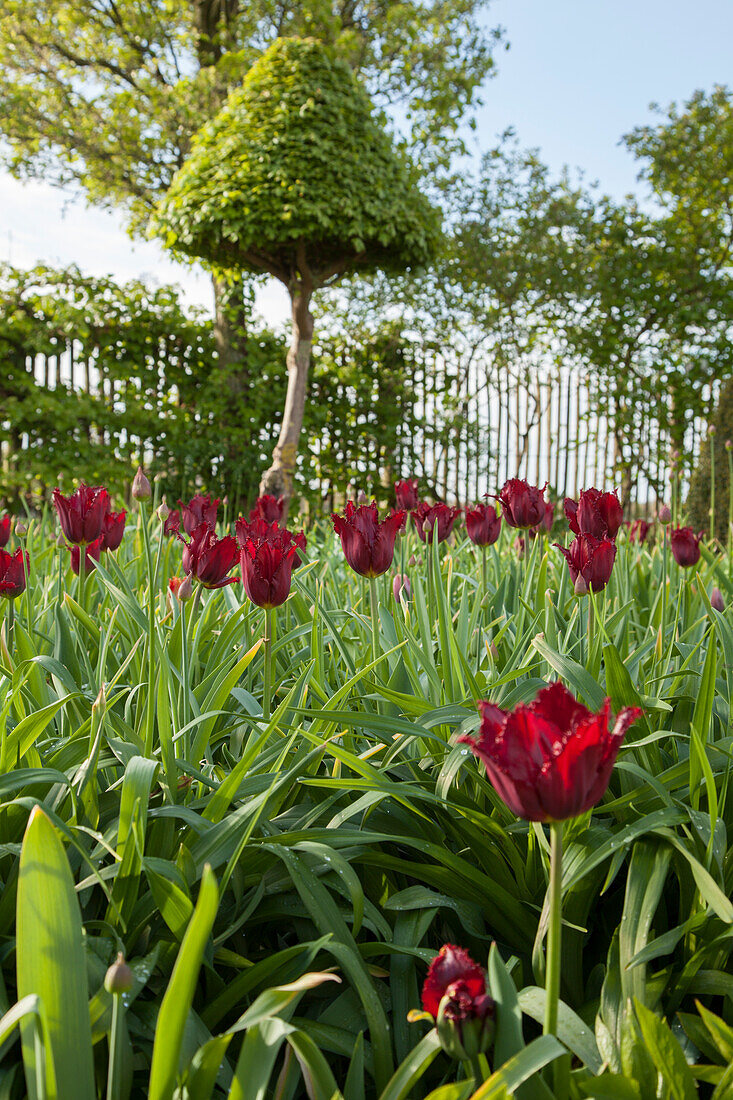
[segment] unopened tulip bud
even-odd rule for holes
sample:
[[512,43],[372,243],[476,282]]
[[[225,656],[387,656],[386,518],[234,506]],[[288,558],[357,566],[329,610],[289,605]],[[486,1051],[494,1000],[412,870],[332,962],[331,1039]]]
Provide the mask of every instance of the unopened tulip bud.
[[710,600],[711,605],[717,612],[723,612],[725,607],[724,599],[721,591],[717,586],[712,589]]
[[733,450],[733,441],[729,440],[728,438],[725,442],[725,447],[726,451],[730,451]]
[[28,528],[26,524],[21,521],[15,523],[15,531],[16,535],[20,537],[24,537],[28,532]]
[[589,590],[588,585],[582,574],[579,573],[576,578],[574,586],[574,591],[577,596],[583,596],[587,595]]
[[170,514],[170,510],[167,504],[166,496],[163,495],[161,502],[156,512],[160,521],[163,523],[167,520]]
[[125,961],[123,953],[119,951],[116,961],[107,970],[104,981],[104,986],[107,992],[117,995],[128,993],[132,988],[134,980],[134,976],[130,968]]
[[190,572],[180,583],[175,594],[180,602],[185,602],[191,598],[193,594],[192,574]]
[[97,713],[101,711],[103,715],[106,710],[106,697],[105,684],[102,683],[97,697],[92,706],[92,710]]
[[66,548],[67,544],[63,533],[59,532],[56,537],[55,544],[60,548]]
[[356,503],[360,506],[368,505],[369,501],[367,496],[363,489],[360,489],[357,495],[357,499]]
[[398,574],[394,577],[393,584],[393,592],[395,600],[399,603],[402,593],[407,601],[411,596],[411,586],[410,581],[407,575],[402,575]]
[[141,466],[139,466],[133,480],[131,492],[132,497],[136,500],[145,500],[150,498],[152,493],[150,483]]
[[715,434],[716,430],[716,426],[712,424],[708,426],[708,435],[711,436]]
[[408,564],[410,567],[414,567],[417,563],[417,559],[416,555],[412,554],[408,560]]
[[493,660],[497,659],[499,655],[499,651],[498,648],[494,642],[491,642],[488,647],[488,651]]
[[663,525],[667,525],[672,522],[672,513],[668,505],[664,504],[659,508],[658,517],[659,522]]

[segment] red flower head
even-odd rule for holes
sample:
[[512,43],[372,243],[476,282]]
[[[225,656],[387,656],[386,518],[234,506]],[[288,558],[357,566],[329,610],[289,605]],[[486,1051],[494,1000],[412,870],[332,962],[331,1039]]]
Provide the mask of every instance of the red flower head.
[[250,521],[260,518],[269,524],[274,522],[279,524],[282,518],[285,503],[283,495],[277,498],[270,494],[266,494],[259,497],[249,514]]
[[639,518],[628,524],[629,542],[643,544],[646,540],[652,525],[644,519]]
[[394,488],[397,510],[410,511],[418,507],[418,480],[415,478],[409,478],[395,483]]
[[25,589],[29,563],[27,555],[24,556],[22,549],[18,548],[14,554],[0,548],[0,596],[9,599],[14,599],[21,595]]
[[422,1009],[436,1020],[439,1037],[444,1050],[452,1057],[462,1060],[486,1051],[490,1045],[494,1030],[495,1003],[486,991],[486,976],[484,970],[473,961],[466,950],[447,943],[431,962],[422,992]]
[[1,520],[0,518],[0,548],[5,547],[9,540],[11,529],[11,518],[9,514],[5,514]]
[[171,510],[166,518],[164,522],[163,531],[165,535],[176,535],[180,532],[181,520],[181,512],[178,510]]
[[241,517],[235,523],[236,540],[240,550],[244,548],[248,539],[251,538],[255,543],[263,539],[268,540],[275,536],[279,530],[286,534],[296,548],[296,552],[292,558],[292,569],[297,569],[304,563],[299,551],[305,552],[307,545],[306,535],[302,531],[295,534],[279,527],[278,523],[274,522],[270,523],[259,517],[249,521]]
[[595,488],[581,491],[578,502],[566,497],[564,503],[564,509],[571,531],[576,535],[590,535],[598,539],[606,537],[614,539],[623,521],[623,510],[615,492],[602,492]]
[[237,560],[237,546],[234,537],[228,536],[218,539],[211,527],[205,522],[201,522],[195,529],[189,542],[185,544],[182,556],[183,572],[192,574],[205,588],[216,589],[238,582],[239,578],[226,576]]
[[331,516],[335,532],[340,536],[343,551],[348,563],[355,572],[368,577],[375,577],[387,571],[392,564],[396,537],[403,524],[406,515],[405,511],[395,511],[380,522],[376,502],[356,507],[352,501],[348,501],[343,517],[333,512]]
[[701,555],[699,544],[702,536],[696,535],[691,527],[679,527],[670,531],[669,537],[672,553],[678,565],[682,567],[689,567],[697,564]]
[[422,541],[431,543],[436,536],[439,543],[448,538],[458,517],[461,513],[461,508],[449,506],[444,503],[439,503],[431,505],[426,502],[420,502],[411,514],[419,535]]
[[53,492],[53,501],[63,533],[68,542],[78,545],[89,544],[98,539],[103,532],[105,519],[110,507],[109,491],[101,487],[88,487],[82,481],[78,489],[66,499],[57,488]]
[[544,531],[548,534],[552,531],[554,520],[554,505],[548,501],[545,504],[543,517],[530,533],[533,538],[535,533],[540,534]]
[[594,714],[577,701],[559,681],[542,689],[530,705],[520,704],[512,711],[505,711],[489,702],[480,702],[481,723],[477,740],[465,734],[460,738],[485,765],[490,782],[512,812],[530,821],[562,820],[580,815],[595,805],[606,791],[617,755],[627,729],[642,712],[636,707],[624,708],[617,716],[613,729],[609,732],[610,700],[606,699],[600,713]]
[[467,533],[470,540],[480,546],[486,546],[494,544],[498,539],[501,528],[501,516],[496,511],[495,506],[479,503],[473,508],[466,508],[465,516]]
[[504,519],[513,528],[529,528],[534,527],[543,520],[545,513],[544,486],[542,489],[529,485],[526,480],[514,478],[506,482],[497,498],[501,505]]
[[[103,542],[103,536],[101,536],[93,542],[84,546],[84,563],[85,573],[89,574],[99,561],[101,554],[104,549]],[[74,574],[78,576],[80,571],[81,549],[80,545],[73,545],[70,547],[71,561],[71,567]]]
[[599,539],[589,535],[582,535],[575,538],[568,549],[556,544],[568,562],[571,579],[574,586],[580,575],[588,588],[595,593],[603,590],[609,582],[616,556],[616,544],[612,539],[606,538]]
[[118,513],[108,512],[104,519],[104,524],[102,534],[102,551],[116,551],[119,547],[121,543],[125,527],[126,517],[126,512],[124,510]]
[[237,538],[241,545],[240,558],[243,583],[249,599],[256,605],[267,609],[279,606],[287,599],[291,588],[292,572],[298,548],[305,549],[305,536],[301,533],[295,536],[287,530],[279,528],[275,522],[269,526],[258,526],[261,520],[249,525],[243,519],[237,522]]
[[180,499],[178,502],[181,508],[180,523],[186,534],[192,535],[198,526],[205,522],[211,529],[215,529],[219,502],[218,498],[212,501],[210,495],[195,495],[186,506]]

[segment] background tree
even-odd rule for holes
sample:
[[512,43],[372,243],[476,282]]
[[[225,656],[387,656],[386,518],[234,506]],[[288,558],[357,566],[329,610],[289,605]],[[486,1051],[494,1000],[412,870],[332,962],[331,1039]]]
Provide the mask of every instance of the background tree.
[[395,270],[424,264],[431,256],[439,235],[440,216],[416,188],[416,170],[375,118],[369,98],[345,63],[316,39],[279,38],[255,64],[216,118],[196,137],[188,161],[174,179],[153,220],[152,231],[160,234],[168,248],[218,264],[270,274],[284,284],[291,298],[292,338],[287,358],[289,377],[282,427],[270,468],[263,477],[260,490],[291,498],[298,443],[303,420],[313,332],[311,302],[314,291],[341,278],[349,268]]

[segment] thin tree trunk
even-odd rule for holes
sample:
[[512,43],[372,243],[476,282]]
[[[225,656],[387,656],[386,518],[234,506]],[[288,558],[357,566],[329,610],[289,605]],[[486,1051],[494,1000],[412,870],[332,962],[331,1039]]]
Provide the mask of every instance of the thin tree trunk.
[[309,309],[313,291],[312,281],[303,278],[291,293],[292,323],[292,339],[287,355],[288,383],[283,419],[271,466],[263,475],[260,485],[260,494],[267,493],[284,497],[283,523],[286,518],[293,492],[293,476],[295,469],[298,445],[303,422],[313,335],[313,318]]

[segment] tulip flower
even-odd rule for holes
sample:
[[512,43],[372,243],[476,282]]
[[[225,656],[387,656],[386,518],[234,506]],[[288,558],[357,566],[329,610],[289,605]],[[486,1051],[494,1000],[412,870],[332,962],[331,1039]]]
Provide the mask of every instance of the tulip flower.
[[398,604],[403,593],[405,600],[409,601],[411,597],[411,584],[408,576],[397,573],[393,580],[393,594],[395,600]]
[[457,1060],[472,1061],[490,1048],[495,1028],[495,1002],[487,992],[485,971],[473,961],[465,949],[446,943],[431,962],[422,992],[422,1010],[435,1020],[441,1045],[446,1053]]
[[81,482],[78,489],[68,497],[64,497],[58,489],[54,489],[52,497],[63,533],[69,543],[80,545],[93,543],[101,536],[104,529],[105,517],[109,511],[110,501],[108,490],[101,487],[90,487]]
[[0,596],[6,599],[13,600],[22,594],[26,588],[28,567],[29,565],[28,556],[23,554],[22,549],[18,548],[13,554],[0,548]]
[[515,478],[507,480],[497,498],[501,504],[503,516],[508,525],[515,528],[529,528],[534,527],[544,519],[546,503],[544,499],[544,493],[546,486],[541,489],[537,487],[530,486],[526,480]]
[[282,532],[292,543],[296,547],[296,551],[291,560],[293,570],[299,568],[303,562],[300,551],[305,552],[308,544],[304,532],[293,533],[279,527],[278,522],[268,522],[260,517],[256,517],[248,521],[241,517],[236,522],[235,528],[236,540],[240,550],[244,548],[247,540],[251,538],[255,543],[262,539],[266,540],[279,537],[278,533]]
[[607,788],[615,760],[627,729],[641,713],[640,708],[630,707],[620,711],[613,728],[609,730],[610,700],[606,699],[600,713],[594,714],[577,701],[559,681],[542,689],[531,704],[520,704],[512,711],[505,711],[490,702],[480,701],[481,723],[478,739],[463,734],[458,740],[467,744],[485,766],[490,781],[507,806],[518,816],[531,821],[559,821],[582,814],[598,802]]
[[672,513],[670,508],[668,505],[664,504],[660,506],[658,513],[658,519],[659,523],[666,526],[672,522]]
[[702,536],[695,533],[691,527],[678,527],[670,532],[670,543],[673,556],[680,567],[686,568],[697,564],[701,555],[699,544]]
[[396,537],[406,516],[405,511],[396,511],[380,522],[376,502],[356,507],[350,500],[343,515],[331,514],[334,529],[340,538],[344,554],[349,565],[356,573],[370,578],[379,576],[388,570],[392,564]]
[[212,529],[216,526],[219,498],[212,501],[210,495],[195,495],[186,506],[181,500],[177,501],[180,506],[180,524],[187,535],[191,535],[201,523],[205,523]]
[[278,528],[276,524],[270,525],[264,533],[245,533],[245,521],[237,522],[237,537],[240,543],[240,557],[243,584],[248,597],[256,605],[268,610],[281,605],[288,597],[291,585],[293,562],[299,547],[305,543],[304,535],[294,536],[288,530]]
[[[93,542],[88,544],[83,547],[84,553],[84,567],[85,575],[90,573],[100,559],[101,554],[104,549],[103,542],[103,536],[101,536]],[[70,547],[71,563],[72,572],[78,577],[80,573],[81,557],[82,547],[75,544]]]
[[582,535],[575,538],[568,549],[556,544],[567,560],[573,586],[580,576],[589,589],[596,593],[602,591],[609,582],[616,556],[616,544],[611,538],[599,539],[589,535]]
[[285,503],[283,495],[277,498],[270,494],[264,494],[258,498],[249,514],[250,521],[257,519],[263,520],[269,524],[274,522],[279,524],[282,518]]
[[101,537],[103,551],[116,551],[119,547],[121,543],[125,527],[126,517],[126,512],[123,510],[118,513],[108,512],[104,518],[104,523]]
[[395,483],[394,488],[397,510],[407,511],[411,511],[417,508],[419,499],[418,494],[418,481],[414,478],[409,478]]
[[725,608],[724,598],[720,589],[716,585],[712,590],[710,598],[710,601],[712,608],[719,612],[723,612]]
[[536,534],[541,534],[543,531],[548,534],[551,532],[554,522],[554,506],[552,502],[547,501],[545,504],[544,514],[541,520],[530,531],[530,537],[535,537]]
[[185,572],[190,574],[206,588],[216,589],[238,582],[239,577],[226,577],[237,560],[237,542],[231,535],[219,539],[207,522],[202,522],[195,529],[188,543],[179,535],[184,544],[182,556],[182,565]]
[[595,488],[581,491],[578,502],[566,497],[563,507],[571,530],[575,535],[590,535],[597,539],[607,537],[614,540],[623,521],[623,510],[615,492],[603,492]]
[[176,535],[179,533],[181,524],[181,512],[177,509],[169,511],[163,522],[163,533],[166,535]]
[[498,539],[501,528],[501,515],[496,512],[496,508],[492,505],[480,503],[472,508],[467,508],[465,514],[467,534],[470,540],[478,546],[488,546],[494,544]]
[[443,503],[438,503],[431,505],[426,502],[420,502],[411,514],[420,538],[424,542],[432,542],[435,537],[439,543],[448,538],[458,517],[460,516],[462,509],[458,507],[453,507]]
[[0,520],[0,549],[6,546],[9,540],[11,529],[11,519],[10,515],[6,513]]
[[643,544],[648,537],[652,525],[648,521],[638,518],[632,522],[628,523],[628,534],[630,543],[636,543]]

